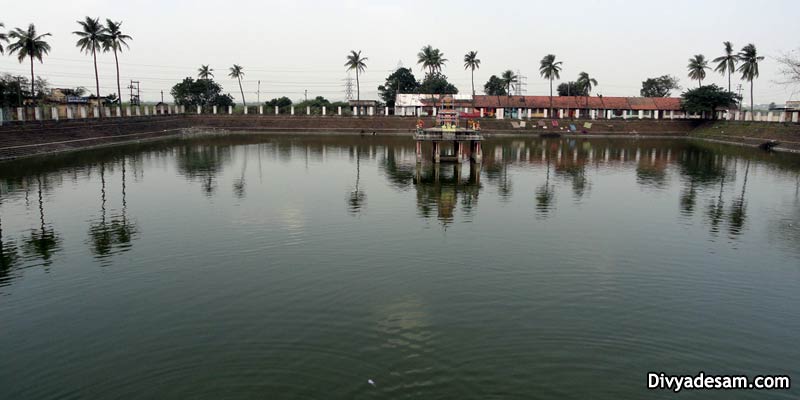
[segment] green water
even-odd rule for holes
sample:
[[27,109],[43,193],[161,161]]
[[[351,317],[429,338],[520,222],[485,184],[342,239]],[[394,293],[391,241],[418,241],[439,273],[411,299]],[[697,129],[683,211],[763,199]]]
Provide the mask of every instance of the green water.
[[185,399],[194,398],[419,399],[618,399],[796,399],[799,391],[671,392],[646,390],[646,372],[661,371],[671,374],[788,374],[800,380],[800,157],[684,141],[503,138],[485,141],[483,165],[416,166],[413,141],[409,137],[279,136],[240,135],[185,138],[0,164],[0,260],[0,399]]

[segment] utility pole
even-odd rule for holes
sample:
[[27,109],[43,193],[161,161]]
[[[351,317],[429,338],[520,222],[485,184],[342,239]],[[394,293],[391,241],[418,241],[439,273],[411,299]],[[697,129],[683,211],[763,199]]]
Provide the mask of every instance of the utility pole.
[[308,89],[304,90],[305,101],[309,100],[308,99],[307,97],[307,93],[308,91],[306,90]]
[[[128,87],[130,90],[130,103],[132,106],[136,106],[140,105],[140,82],[131,80],[130,82],[130,86]],[[135,88],[135,92],[134,94],[134,90]]]

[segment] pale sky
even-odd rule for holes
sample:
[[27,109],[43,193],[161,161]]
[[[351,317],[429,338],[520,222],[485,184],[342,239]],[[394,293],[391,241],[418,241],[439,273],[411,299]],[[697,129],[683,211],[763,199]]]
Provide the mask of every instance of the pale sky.
[[[223,88],[241,103],[237,82],[227,77],[228,69],[234,62],[245,67],[244,93],[250,105],[256,102],[257,81],[261,79],[261,101],[284,95],[299,101],[307,89],[309,98],[320,95],[332,100],[344,99],[345,56],[351,49],[360,50],[369,59],[367,72],[361,76],[362,99],[377,99],[377,88],[399,64],[412,69],[419,80],[424,75],[415,57],[421,47],[430,44],[444,52],[448,62],[443,71],[462,93],[470,93],[470,73],[463,68],[463,54],[476,49],[483,64],[474,76],[478,94],[489,77],[510,68],[528,77],[527,95],[548,95],[548,83],[538,75],[538,61],[550,52],[563,62],[562,81],[575,79],[580,71],[586,71],[600,82],[594,92],[609,96],[637,96],[643,79],[668,74],[679,77],[683,89],[698,84],[687,77],[686,64],[695,53],[711,59],[723,54],[723,41],[732,41],[737,50],[752,42],[766,58],[760,66],[761,77],[755,83],[755,104],[800,99],[800,94],[776,82],[781,80],[774,57],[800,47],[800,0],[747,1],[646,1],[601,0],[523,1],[335,1],[182,1],[32,0],[4,7],[0,20],[8,29],[34,23],[39,31],[51,33],[52,53],[34,68],[55,87],[85,86],[94,93],[94,79],[91,58],[75,48],[77,21],[89,16],[123,21],[122,30],[133,37],[131,48],[120,56],[123,94],[130,79],[141,81],[143,100],[158,100],[162,89],[170,102],[169,88],[186,76],[195,77],[199,64],[210,64]],[[99,56],[101,94],[116,92],[113,54]],[[6,55],[0,57],[0,72],[29,75],[29,65]],[[706,82],[727,87],[727,78],[709,70]],[[740,83],[738,75],[734,76],[733,87]]]

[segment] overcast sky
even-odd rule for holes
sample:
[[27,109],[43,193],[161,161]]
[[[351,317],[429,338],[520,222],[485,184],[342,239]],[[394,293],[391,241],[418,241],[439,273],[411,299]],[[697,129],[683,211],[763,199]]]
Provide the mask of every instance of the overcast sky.
[[[761,76],[755,83],[756,104],[800,99],[800,95],[777,83],[781,78],[774,57],[800,47],[800,0],[747,1],[651,1],[595,0],[546,2],[532,1],[323,1],[148,1],[115,2],[104,0],[14,1],[14,7],[4,7],[0,20],[8,29],[34,23],[39,31],[52,33],[50,55],[34,68],[55,87],[83,86],[95,91],[91,57],[81,54],[75,45],[76,20],[89,16],[123,21],[122,30],[134,37],[130,49],[120,56],[123,92],[129,80],[140,80],[144,100],[158,100],[162,89],[170,101],[169,89],[183,77],[195,75],[200,64],[210,64],[224,89],[240,101],[237,83],[226,75],[234,62],[245,67],[244,89],[248,102],[256,101],[257,80],[261,80],[261,101],[284,95],[297,101],[307,89],[309,97],[320,95],[333,100],[344,98],[345,56],[353,48],[368,57],[368,69],[361,79],[362,98],[377,98],[377,87],[398,64],[412,68],[419,79],[423,76],[415,54],[428,43],[442,50],[449,61],[443,71],[462,93],[470,93],[470,75],[463,67],[463,54],[476,49],[483,64],[474,76],[478,93],[490,76],[511,68],[528,77],[527,94],[548,95],[548,83],[538,75],[538,61],[550,52],[563,62],[562,80],[573,80],[583,70],[599,80],[596,92],[608,96],[636,96],[645,78],[669,74],[677,76],[684,88],[698,84],[687,78],[686,65],[692,55],[703,54],[712,59],[723,54],[723,41],[732,41],[737,49],[752,42],[766,58],[760,66]],[[116,91],[113,54],[100,55],[100,91],[105,95]],[[6,55],[0,57],[0,73],[29,74],[29,65]],[[727,87],[727,79],[709,70],[707,82]],[[740,83],[738,74],[733,79],[734,88]]]

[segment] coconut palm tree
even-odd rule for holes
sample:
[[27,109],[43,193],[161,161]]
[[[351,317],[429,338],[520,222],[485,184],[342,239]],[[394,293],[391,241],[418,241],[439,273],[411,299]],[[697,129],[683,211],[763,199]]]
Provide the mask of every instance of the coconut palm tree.
[[556,55],[550,54],[544,57],[540,62],[540,66],[539,70],[541,76],[550,81],[550,116],[553,112],[553,79],[560,79],[560,74],[562,62],[556,62]]
[[[351,49],[351,53],[346,56],[346,63],[343,65],[349,70],[354,70],[356,74],[357,88],[357,95],[356,110],[360,109],[360,88],[359,73],[363,73],[367,67],[366,62],[369,59],[366,57],[362,57],[361,50],[357,51]],[[356,114],[357,115],[360,113],[357,110]]]
[[589,110],[589,97],[591,93],[592,88],[598,85],[597,80],[589,76],[588,72],[581,72],[576,82],[586,96],[586,109]]
[[238,81],[242,98],[243,106],[247,107],[244,95],[242,86],[241,79],[244,75],[243,68],[235,63],[230,69],[229,77],[238,79]]
[[764,60],[764,56],[758,56],[756,48],[754,44],[748,44],[742,49],[738,55],[738,58],[741,64],[737,70],[742,73],[742,79],[746,80],[750,82],[751,106],[751,119],[754,111],[754,94],[753,96],[754,79],[759,76],[758,62]]
[[121,90],[119,72],[118,52],[122,52],[123,48],[130,48],[126,41],[128,40],[132,40],[132,37],[123,33],[120,29],[122,22],[117,22],[107,19],[105,28],[107,32],[105,39],[103,42],[103,51],[113,51],[115,59],[118,91],[118,97],[117,101],[121,104],[122,95]]
[[444,53],[439,50],[434,48],[430,45],[425,45],[418,54],[418,64],[422,64],[423,68],[427,68],[430,75],[432,75],[436,72],[440,72],[443,66],[448,60],[444,58]]
[[[99,22],[99,18],[91,18],[87,16],[84,21],[77,21],[83,30],[72,32],[80,38],[75,45],[82,51],[93,56],[96,84],[96,94],[99,105],[100,99],[99,78],[97,66],[97,59],[96,55],[98,50],[100,50],[107,37],[107,29]],[[102,113],[99,114],[102,118]]]
[[511,97],[511,91],[512,87],[515,87],[518,81],[518,76],[511,70],[507,70],[501,74],[501,79],[506,87],[507,95]]
[[718,63],[714,70],[719,73],[723,75],[728,75],[728,91],[731,92],[731,76],[736,68],[736,64],[738,60],[737,56],[734,52],[733,46],[730,41],[723,42],[725,49],[725,55],[718,57],[713,60],[714,63]]
[[[6,33],[4,32],[0,32],[0,54],[2,54],[4,53],[4,49],[2,45],[2,42],[8,42],[8,37]],[[0,28],[3,28],[5,25],[2,23],[0,23]]]
[[702,85],[702,81],[706,76],[706,69],[710,69],[707,61],[704,55],[699,54],[689,59],[689,62],[687,66],[688,72],[689,70],[688,76],[693,80],[698,80],[700,88]]
[[7,47],[9,54],[17,53],[19,63],[23,62],[26,57],[30,57],[31,83],[31,96],[35,98],[35,90],[34,86],[35,82],[33,59],[38,59],[41,64],[43,55],[48,54],[51,49],[50,45],[43,39],[52,34],[48,33],[38,35],[34,24],[29,24],[27,31],[20,28],[16,28],[8,33],[8,38],[14,41]]
[[477,58],[477,51],[471,51],[466,53],[464,57],[464,69],[471,69],[472,94],[474,98],[475,95],[474,80],[474,71],[480,67],[481,60]]
[[201,79],[209,79],[214,77],[213,71],[215,71],[213,69],[208,66],[210,65],[201,65],[201,66],[198,70],[198,78]]

